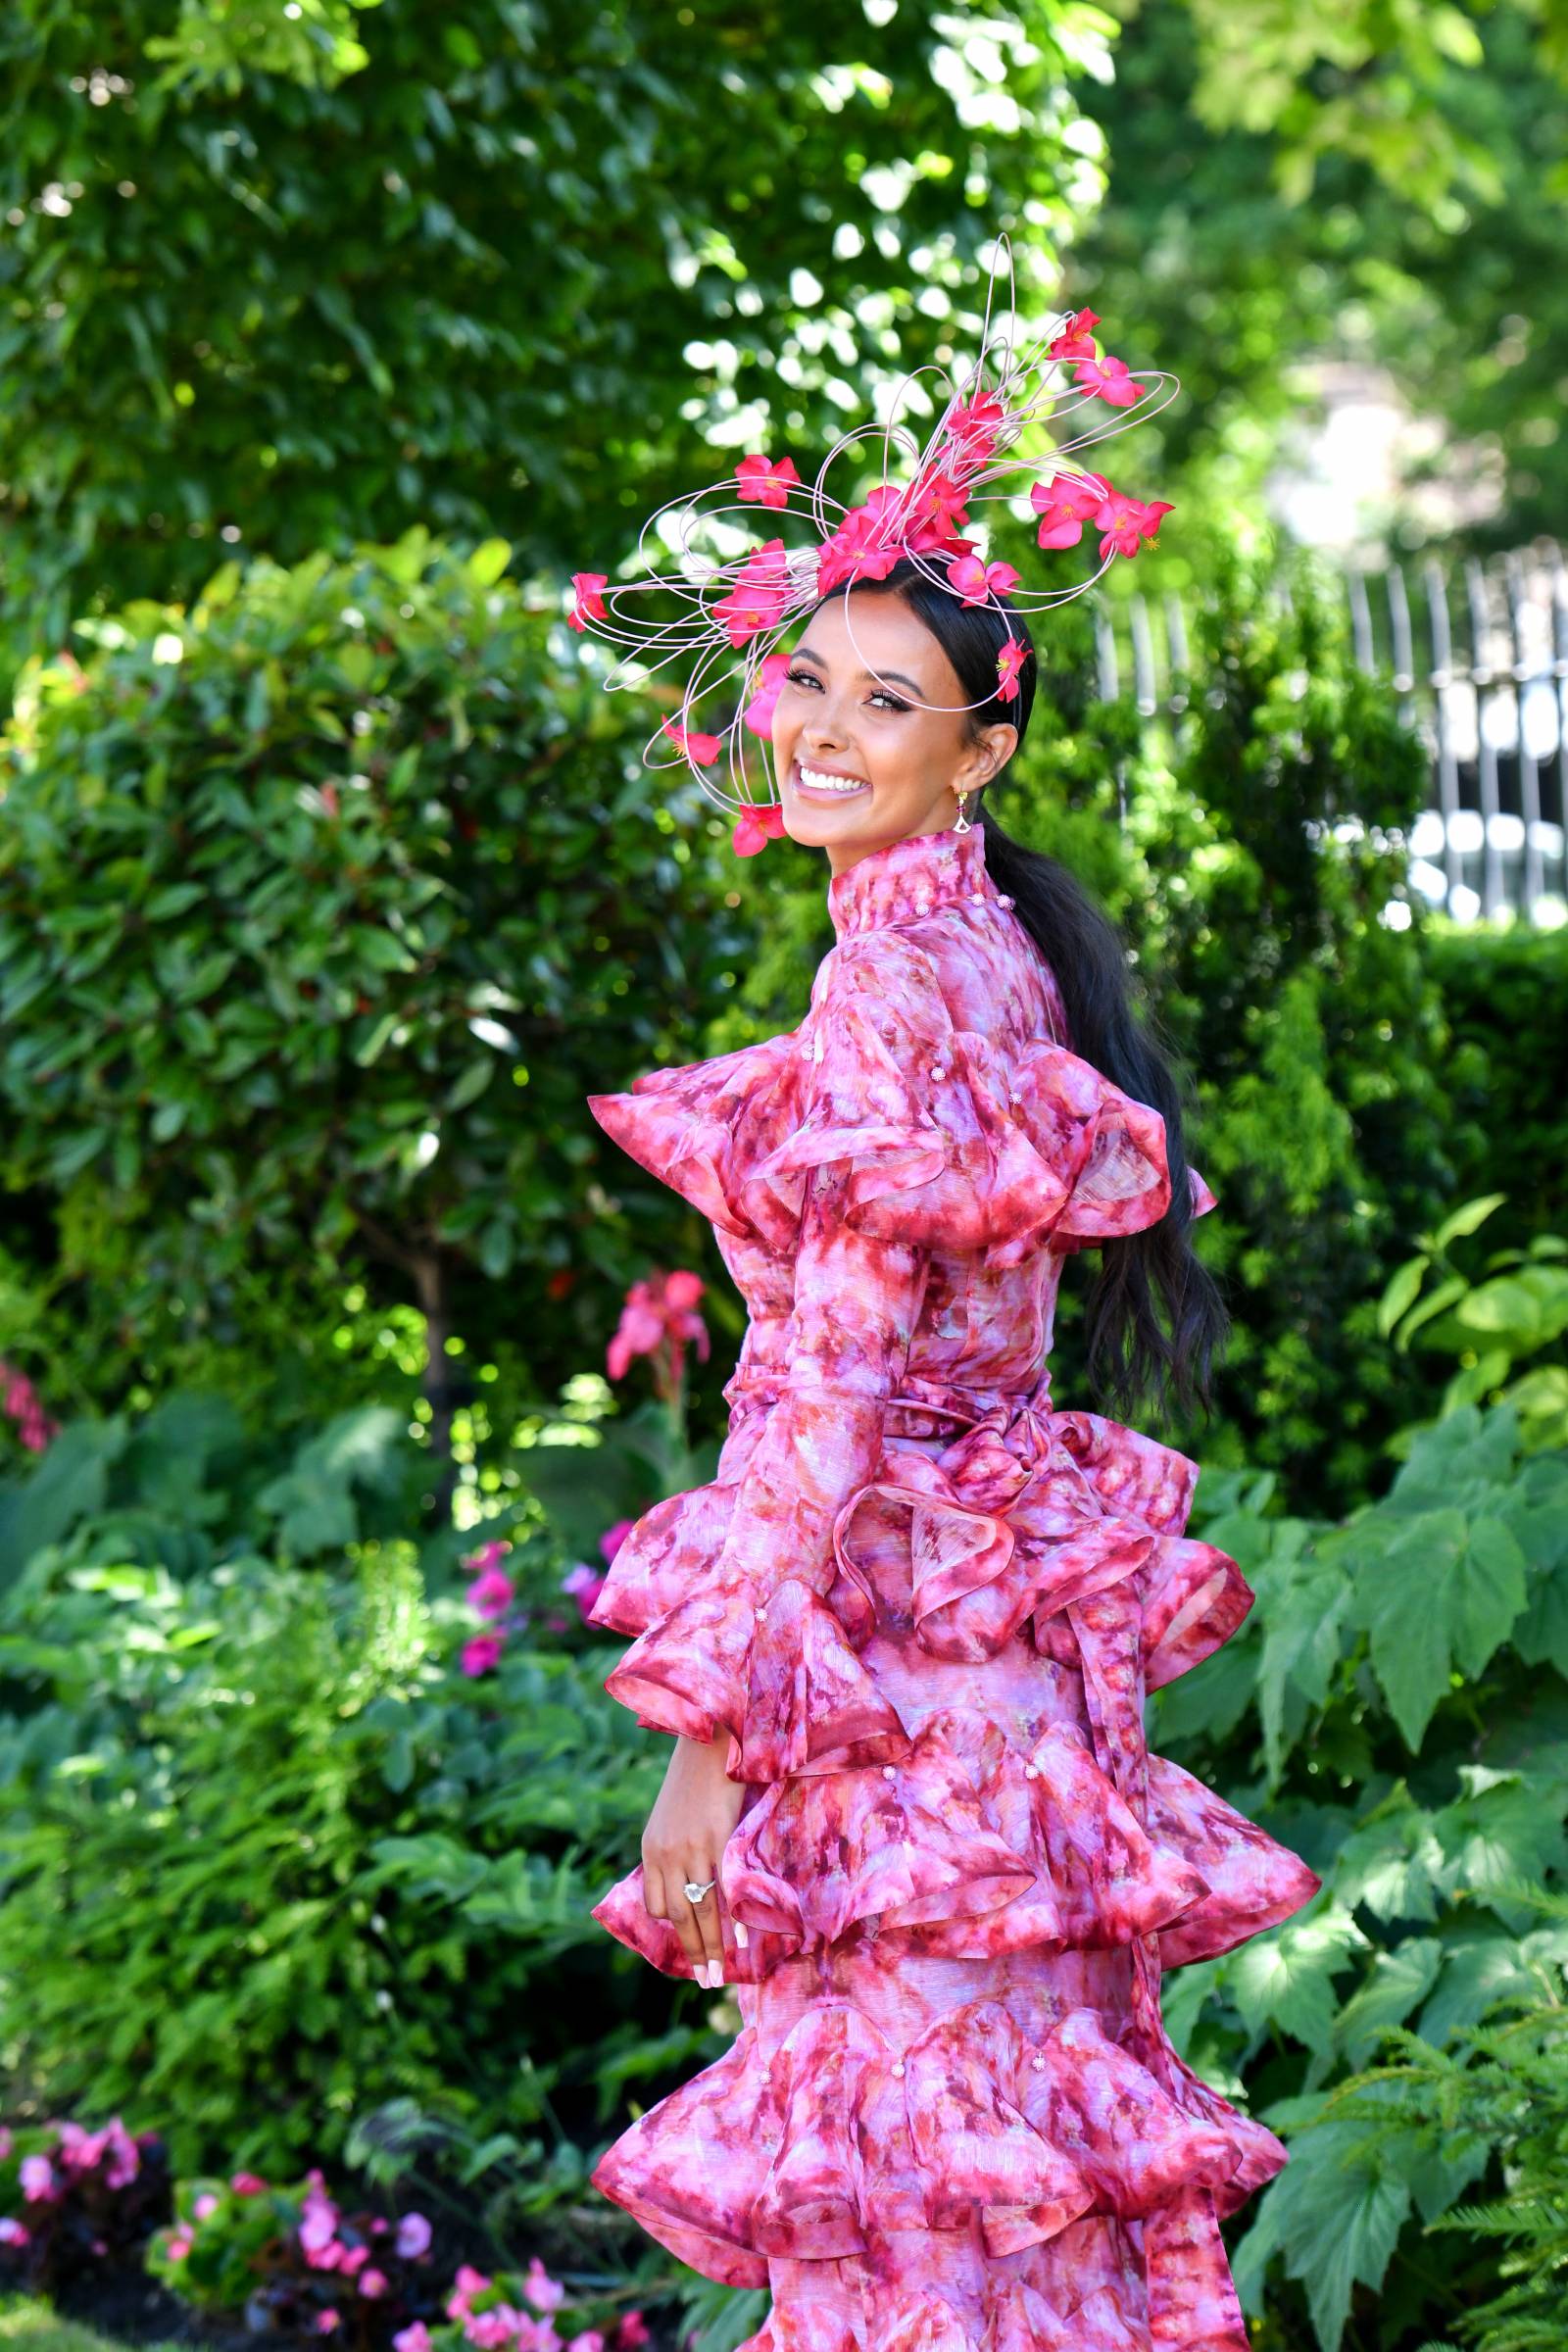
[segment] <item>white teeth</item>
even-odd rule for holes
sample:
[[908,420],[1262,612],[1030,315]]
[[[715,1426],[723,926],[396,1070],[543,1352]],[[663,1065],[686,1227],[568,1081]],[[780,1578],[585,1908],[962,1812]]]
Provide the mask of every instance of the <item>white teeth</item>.
[[815,788],[845,792],[855,791],[862,788],[862,779],[847,779],[813,770],[797,761],[800,779]]

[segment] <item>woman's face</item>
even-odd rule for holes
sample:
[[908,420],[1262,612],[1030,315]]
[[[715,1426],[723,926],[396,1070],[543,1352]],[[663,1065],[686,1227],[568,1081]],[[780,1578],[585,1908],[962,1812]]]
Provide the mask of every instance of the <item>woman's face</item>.
[[[988,726],[977,745],[964,739],[966,694],[939,642],[900,595],[850,592],[848,620],[844,595],[833,596],[813,613],[795,646],[773,714],[772,739],[785,829],[797,843],[824,848],[835,875],[871,851],[908,835],[940,831],[954,822],[959,790],[978,790],[997,773],[1017,745],[1017,729],[1006,723]],[[842,793],[810,785],[812,770],[855,782]]]

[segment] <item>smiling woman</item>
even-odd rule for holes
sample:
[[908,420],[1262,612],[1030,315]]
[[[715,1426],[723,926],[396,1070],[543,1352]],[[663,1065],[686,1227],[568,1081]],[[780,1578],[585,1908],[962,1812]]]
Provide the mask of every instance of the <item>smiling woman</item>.
[[[772,733],[775,766],[783,788],[785,828],[796,841],[825,849],[832,873],[838,874],[864,852],[911,833],[929,833],[965,813],[965,797],[982,789],[1010,758],[1020,736],[1017,724],[1004,720],[977,727],[957,674],[941,641],[904,598],[893,573],[886,581],[825,599],[808,620],[809,639],[797,642],[773,710]],[[906,702],[890,690],[905,684],[914,699]]]
[[[1219,2225],[1287,2160],[1283,2142],[1192,2072],[1162,2025],[1161,1971],[1218,1954],[1295,1912],[1320,1885],[1308,1866],[1144,1742],[1144,1698],[1227,1642],[1253,1599],[1235,1559],[1184,1534],[1198,1466],[1148,1435],[1050,1397],[1054,1311],[1065,1262],[1085,1247],[1102,1252],[1086,1318],[1093,1399],[1203,1400],[1226,1311],[1190,1237],[1215,1198],[1187,1162],[1177,1072],[1139,1011],[1116,929],[1065,867],[1013,842],[984,808],[1026,735],[1037,667],[1014,571],[957,534],[1030,411],[1009,365],[996,396],[977,378],[949,408],[912,486],[879,485],[806,561],[768,540],[738,564],[611,589],[603,574],[577,574],[574,617],[648,652],[691,645],[727,693],[736,852],[750,858],[781,832],[826,853],[833,940],[798,1028],[715,1059],[653,1070],[587,1103],[621,1149],[704,1212],[749,1311],[715,1479],[659,1503],[624,1536],[591,1618],[632,1639],[606,1687],[675,1744],[635,1870],[594,1907],[606,1929],[672,1976],[736,1985],[742,2031],[728,2054],[638,2118],[601,2156],[593,2180],[676,2255],[715,2279],[773,2290],[752,2352],[1249,2352]],[[1042,547],[1071,546],[1097,520],[1102,564],[1152,536],[1161,514],[1085,474],[1033,485]],[[1084,311],[1050,345],[1089,397],[1124,408],[1142,397],[1119,359],[1096,359]],[[720,801],[721,735],[696,727],[697,682],[662,729]],[[735,467],[744,501],[786,506],[795,467],[755,453]],[[769,740],[776,799],[753,797],[745,733]],[[795,613],[794,649],[759,655],[759,640]]]

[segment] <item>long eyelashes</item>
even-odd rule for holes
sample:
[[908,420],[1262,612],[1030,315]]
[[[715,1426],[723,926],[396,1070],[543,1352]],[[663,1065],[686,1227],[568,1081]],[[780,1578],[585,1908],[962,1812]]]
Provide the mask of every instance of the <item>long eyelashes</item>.
[[[868,700],[884,702],[891,710],[902,713],[911,707],[884,690],[875,690]],[[792,669],[787,674],[788,682],[819,684],[812,673]]]

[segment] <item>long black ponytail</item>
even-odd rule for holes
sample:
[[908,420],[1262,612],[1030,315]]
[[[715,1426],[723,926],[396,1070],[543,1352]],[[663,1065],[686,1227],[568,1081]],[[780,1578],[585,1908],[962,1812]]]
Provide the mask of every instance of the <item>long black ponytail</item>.
[[[988,871],[1015,903],[1015,910],[1056,977],[1069,1026],[1067,1045],[1127,1094],[1161,1112],[1173,1192],[1167,1213],[1149,1229],[1100,1244],[1100,1267],[1084,1310],[1088,1383],[1097,1406],[1119,1413],[1150,1407],[1162,1422],[1172,1411],[1211,1413],[1210,1367],[1230,1329],[1230,1318],[1212,1276],[1195,1253],[1184,1124],[1189,1086],[1176,1048],[1129,965],[1126,941],[1103,908],[1062,861],[1023,845],[1005,832],[988,806],[1000,779],[992,778],[978,802]],[[1031,632],[1007,602],[965,607],[904,559],[881,580],[858,580],[855,592],[899,594],[942,645],[973,709],[964,721],[970,741],[993,723],[1012,723],[1022,744],[1032,710],[1037,663]],[[997,657],[1008,631],[1028,648],[1012,703],[997,695]]]

